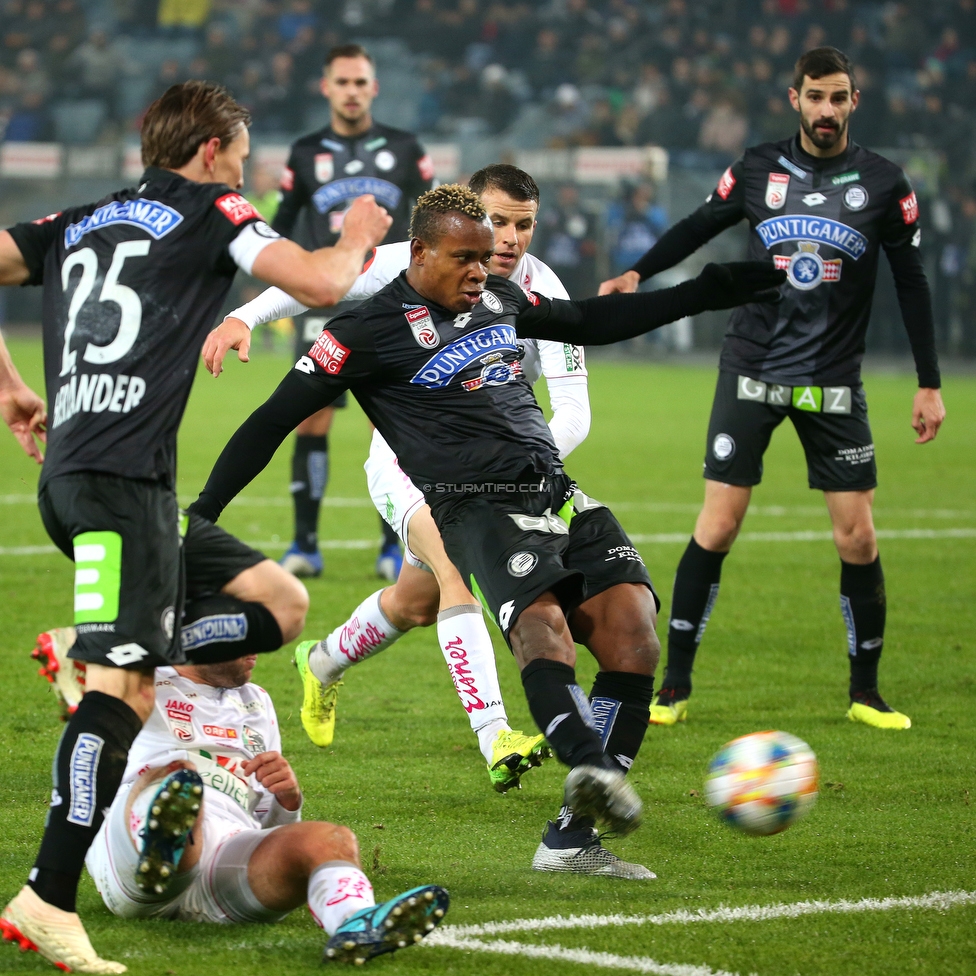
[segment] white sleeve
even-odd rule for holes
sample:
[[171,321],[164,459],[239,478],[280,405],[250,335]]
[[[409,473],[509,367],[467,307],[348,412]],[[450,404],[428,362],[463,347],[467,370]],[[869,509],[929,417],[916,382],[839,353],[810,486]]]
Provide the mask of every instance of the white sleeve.
[[245,226],[228,246],[230,255],[239,268],[247,274],[251,273],[255,261],[259,254],[268,246],[282,237],[263,221],[258,221]]
[[295,811],[286,810],[272,795],[270,807],[265,811],[258,808],[254,814],[261,824],[261,829],[268,829],[285,824],[301,822],[301,813],[303,804]]
[[369,299],[398,276],[410,264],[410,242],[398,242],[374,248],[373,253],[364,270],[357,278],[342,300],[346,301]]
[[246,304],[228,313],[228,317],[240,318],[251,330],[257,325],[306,312],[308,308],[284,291],[276,287],[270,287]]
[[546,378],[553,415],[549,423],[551,432],[561,459],[565,459],[586,437],[589,431],[591,418],[586,374]]

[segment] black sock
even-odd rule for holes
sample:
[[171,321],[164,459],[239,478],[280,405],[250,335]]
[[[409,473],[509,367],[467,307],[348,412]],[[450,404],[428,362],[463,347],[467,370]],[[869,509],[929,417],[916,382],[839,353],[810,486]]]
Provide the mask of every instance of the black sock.
[[384,519],[380,516],[380,522],[383,538],[383,548],[392,545],[399,547],[399,539],[396,533]]
[[74,912],[76,893],[86,854],[102,823],[103,813],[112,803],[123,777],[129,750],[143,723],[130,706],[118,698],[96,691],[88,691],[69,720],[59,743],[54,762],[54,790],[41,845],[28,882],[42,900],[65,911]]
[[654,677],[625,672],[601,671],[597,674],[589,700],[607,757],[626,775],[639,751],[647,729],[649,708],[653,698]]
[[291,487],[295,517],[295,540],[302,551],[310,553],[316,552],[318,547],[317,531],[321,501],[327,485],[329,472],[328,445],[328,436],[297,435],[292,462],[292,480]]
[[576,682],[575,669],[561,662],[537,658],[525,666],[521,676],[531,714],[561,762],[571,767],[586,764],[606,766],[600,735],[595,731],[593,719],[585,694]]
[[722,563],[727,553],[713,552],[702,548],[692,537],[678,565],[674,584],[668,633],[668,659],[662,689],[691,688],[691,676],[696,652],[718,594]]
[[847,630],[850,667],[850,695],[876,688],[878,666],[882,651],[886,618],[886,598],[883,572],[879,556],[871,563],[864,566],[841,561],[840,597],[841,609]]
[[213,664],[235,659],[247,655],[273,651],[282,646],[283,636],[276,618],[263,604],[243,601],[226,594],[219,593],[188,602],[185,608],[181,628],[182,647],[190,664]]

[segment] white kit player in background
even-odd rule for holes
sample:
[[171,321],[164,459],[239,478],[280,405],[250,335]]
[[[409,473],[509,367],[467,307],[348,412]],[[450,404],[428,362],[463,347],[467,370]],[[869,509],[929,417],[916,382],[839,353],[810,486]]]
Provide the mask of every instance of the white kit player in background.
[[[437,624],[438,639],[458,694],[487,763],[493,787],[501,793],[520,785],[520,776],[549,755],[542,736],[528,736],[510,729],[500,688],[492,645],[481,607],[448,558],[421,491],[404,474],[387,442],[375,430],[365,467],[370,495],[378,511],[404,542],[405,563],[396,584],[373,593],[322,642],[303,642],[295,652],[306,690],[301,720],[313,742],[324,747],[333,742],[336,696],[342,673],[349,667],[385,649],[414,627]],[[550,267],[526,252],[534,231],[538,209],[538,188],[529,175],[513,166],[494,164],[472,175],[471,186],[484,203],[496,237],[490,272],[508,277],[525,290],[560,300],[570,297]],[[531,384],[544,375],[553,412],[549,425],[560,456],[563,460],[587,435],[591,421],[583,347],[543,340],[520,339],[525,351],[521,368]],[[410,263],[409,241],[377,247],[363,272],[345,299],[366,300],[396,278]],[[227,330],[226,349],[234,333],[274,319],[299,314],[305,307],[279,288],[271,288],[229,315],[220,328]]]
[[[447,893],[433,885],[418,888],[376,907],[371,884],[360,868],[357,838],[348,828],[327,822],[301,822],[302,793],[291,767],[282,755],[279,728],[270,695],[248,680],[257,658],[253,655],[218,664],[160,668],[156,671],[154,711],[132,746],[122,784],[85,861],[106,906],[117,916],[220,923],[278,921],[306,902],[314,919],[330,935],[325,957],[355,962],[414,943],[434,928],[447,909]],[[392,925],[384,924],[397,906]]]

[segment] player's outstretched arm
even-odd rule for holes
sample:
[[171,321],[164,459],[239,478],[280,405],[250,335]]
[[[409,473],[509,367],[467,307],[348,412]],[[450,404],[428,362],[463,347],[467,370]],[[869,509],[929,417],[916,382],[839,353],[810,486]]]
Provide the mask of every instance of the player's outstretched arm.
[[268,400],[254,411],[230,439],[218,458],[203,490],[189,510],[215,523],[226,505],[267,466],[279,446],[299,423],[329,404],[347,387],[343,384],[323,378],[318,387],[307,384],[296,370],[290,370]]
[[324,307],[336,304],[346,294],[361,271],[365,254],[381,242],[393,220],[370,194],[356,199],[345,215],[341,236],[334,247],[309,252],[287,239],[278,240],[263,249],[254,261],[251,274],[266,282],[279,287],[308,307]]
[[776,302],[780,300],[779,287],[786,281],[786,272],[775,268],[771,261],[747,261],[724,264],[707,264],[698,277],[668,289],[628,295],[617,294],[576,301],[547,300],[541,297],[518,316],[516,325],[519,336],[554,340],[581,345],[605,345],[635,337],[676,320],[708,310],[726,309],[745,304]]
[[25,452],[39,463],[43,463],[43,456],[37,441],[45,442],[47,413],[43,399],[24,383],[15,367],[3,340],[0,335],[0,413]]

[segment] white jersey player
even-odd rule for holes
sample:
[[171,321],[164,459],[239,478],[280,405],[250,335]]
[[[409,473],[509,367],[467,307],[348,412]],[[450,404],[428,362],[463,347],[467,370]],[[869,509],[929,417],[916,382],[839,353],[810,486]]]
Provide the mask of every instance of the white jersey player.
[[[370,495],[381,516],[393,527],[405,546],[405,564],[395,585],[373,593],[325,641],[301,643],[295,653],[305,690],[302,723],[315,745],[328,746],[333,740],[337,691],[344,670],[390,646],[410,628],[436,623],[439,642],[459,697],[479,741],[494,788],[501,793],[519,785],[521,775],[549,755],[542,736],[526,736],[509,728],[497,675],[492,644],[480,607],[448,558],[422,494],[398,466],[395,455],[378,432],[374,431],[366,471]],[[535,228],[540,190],[530,175],[510,165],[494,164],[474,173],[469,183],[485,204],[496,235],[490,272],[509,277],[526,290],[562,300],[569,297],[557,276],[542,262],[527,252]],[[549,425],[562,459],[586,438],[591,422],[583,348],[550,341],[519,339],[525,348],[523,371],[533,383],[544,375],[553,411]],[[249,342],[247,330],[263,322],[300,313],[305,308],[281,290],[272,288],[230,314],[204,347],[204,358],[219,371],[223,355],[232,347],[245,359]],[[363,300],[375,294],[410,265],[410,243],[379,246],[345,298]]]
[[[305,902],[315,920],[330,936],[325,956],[357,961],[410,944],[432,929],[448,907],[446,891],[427,885],[376,907],[370,882],[360,868],[356,836],[345,827],[322,822],[301,822],[302,795],[293,771],[280,752],[280,734],[271,697],[249,679],[257,657],[250,656],[218,664],[156,669],[154,710],[131,748],[122,784],[85,861],[107,908],[123,918],[162,918],[218,923],[278,921]],[[398,905],[393,927],[383,924]]]

